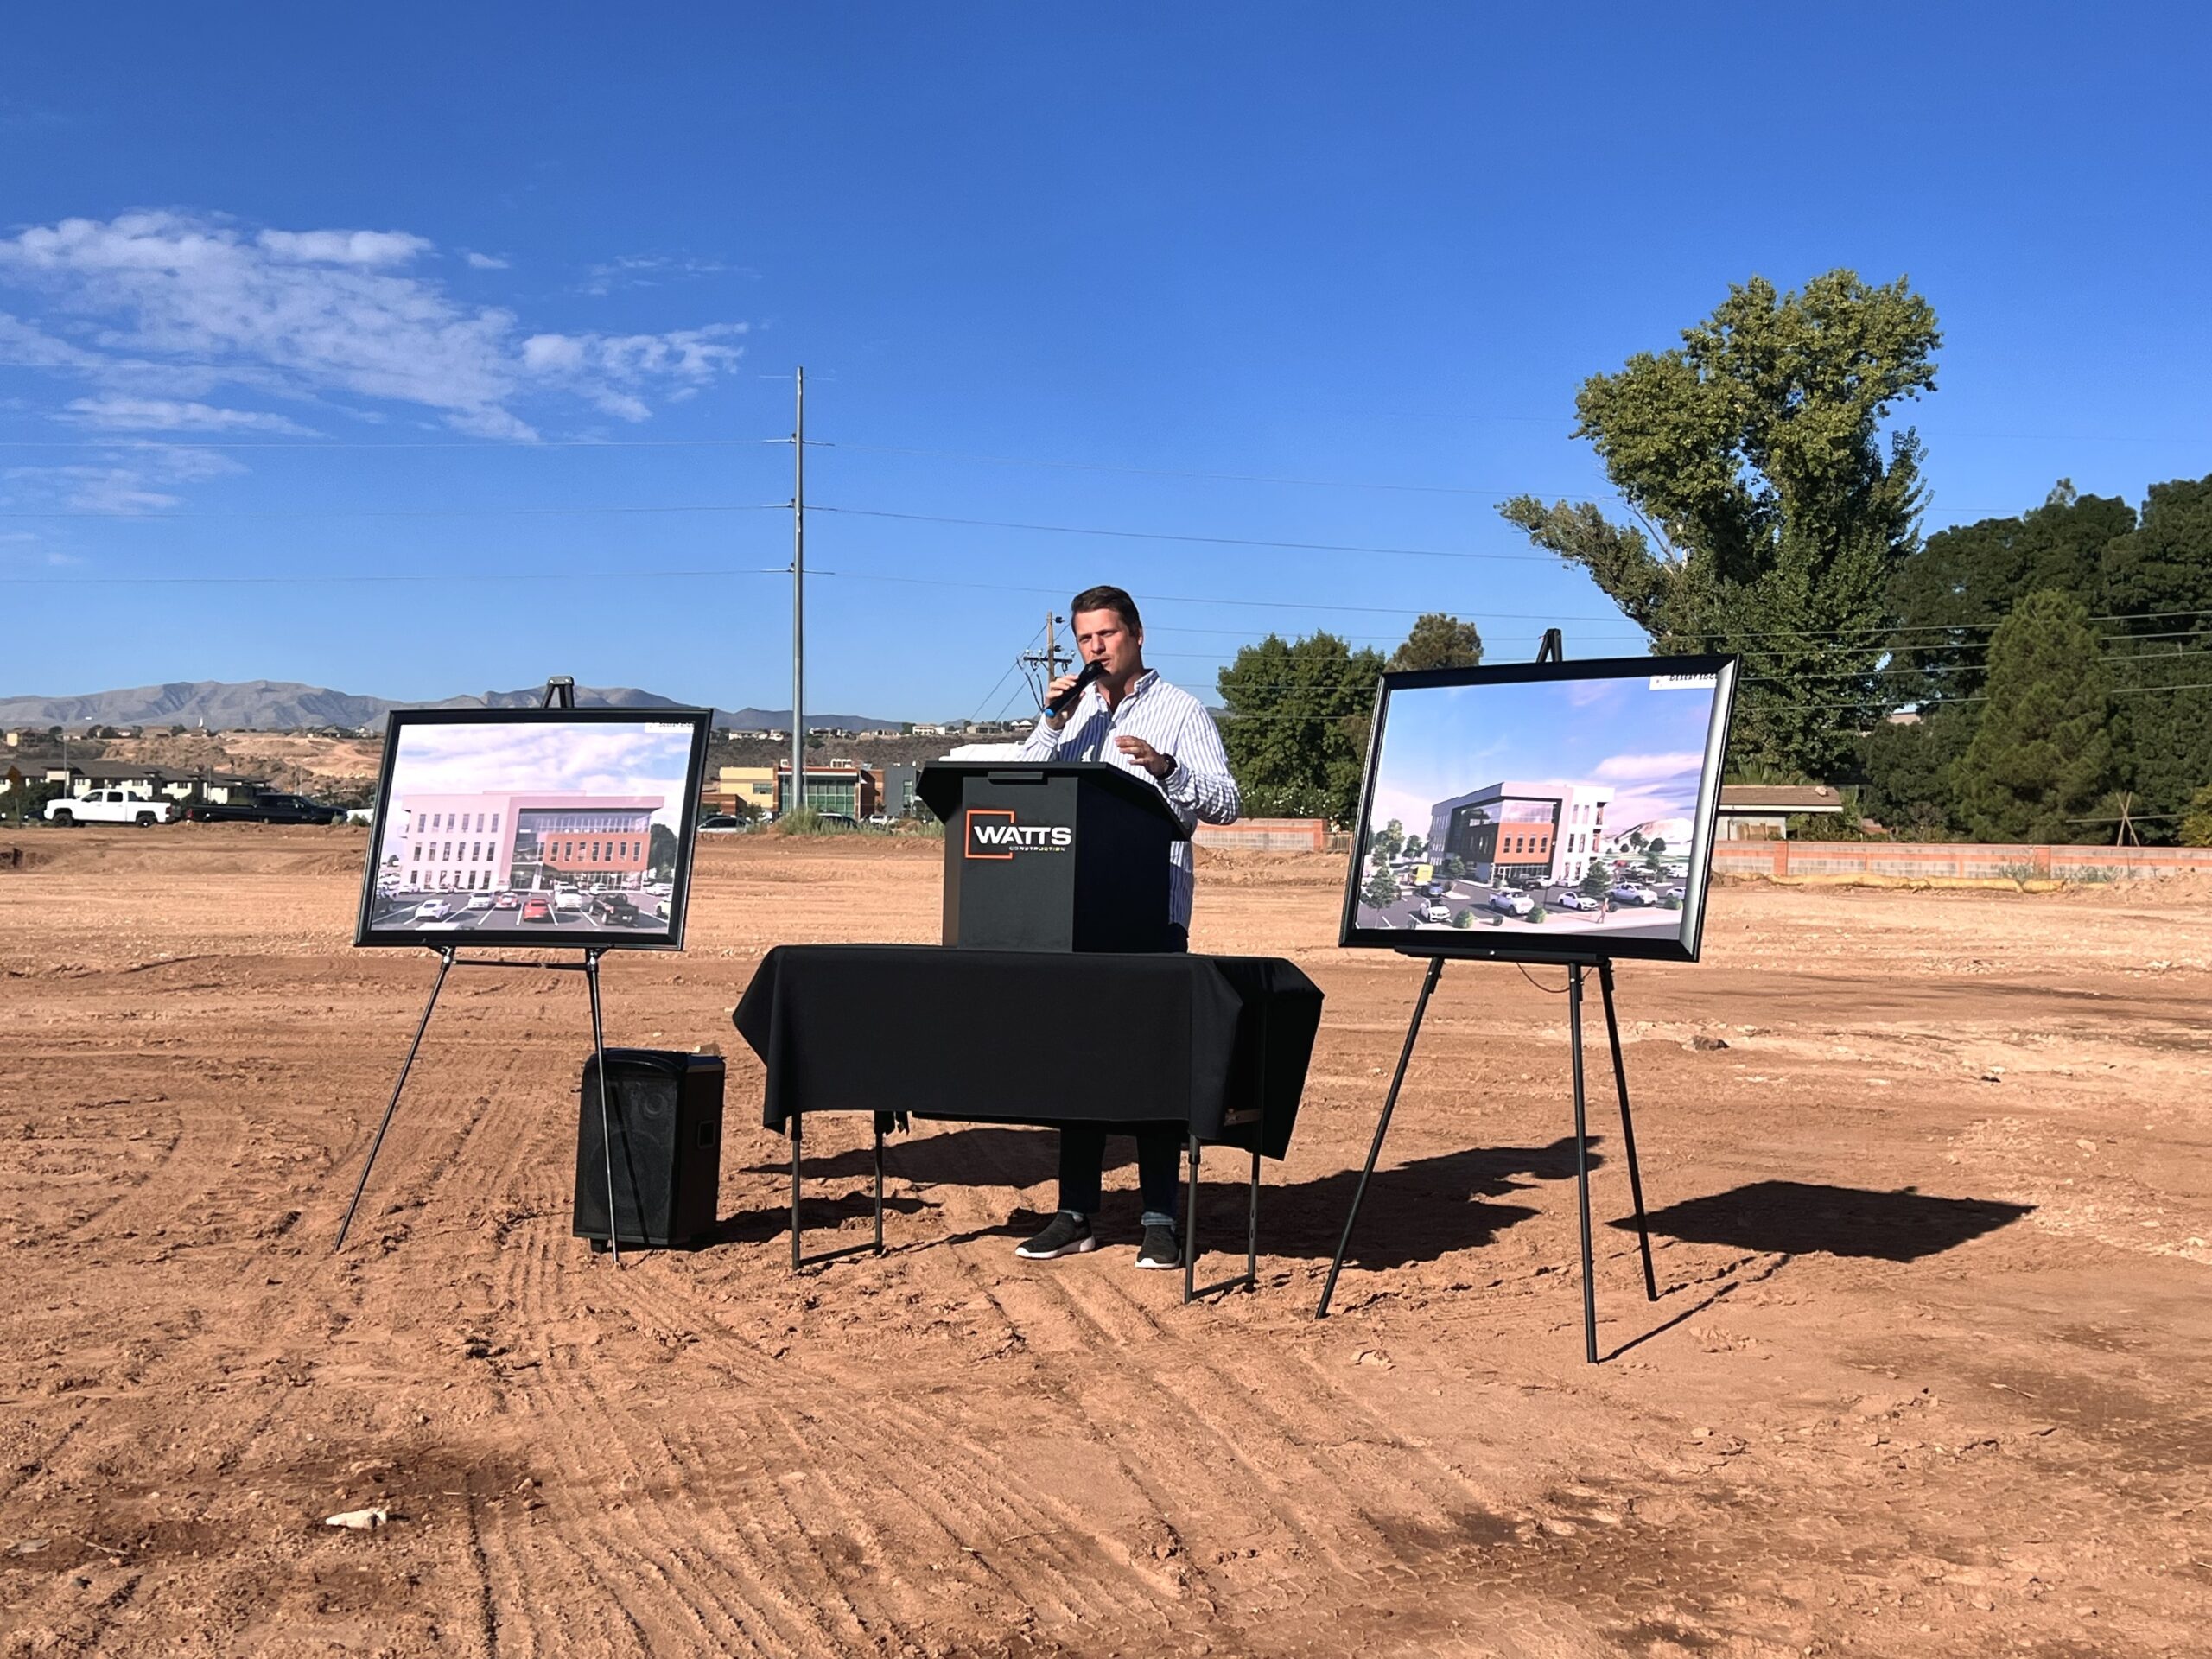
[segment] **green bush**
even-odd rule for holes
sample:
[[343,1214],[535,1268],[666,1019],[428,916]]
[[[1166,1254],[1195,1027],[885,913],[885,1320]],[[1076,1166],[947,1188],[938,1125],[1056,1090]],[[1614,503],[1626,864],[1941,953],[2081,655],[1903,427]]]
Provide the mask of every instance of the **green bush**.
[[1473,914],[1471,910],[1463,908],[1453,916],[1452,925],[1456,928],[1465,929],[1472,925]]
[[1548,918],[1548,908],[1541,904],[1536,904],[1525,919],[1532,924],[1541,924]]

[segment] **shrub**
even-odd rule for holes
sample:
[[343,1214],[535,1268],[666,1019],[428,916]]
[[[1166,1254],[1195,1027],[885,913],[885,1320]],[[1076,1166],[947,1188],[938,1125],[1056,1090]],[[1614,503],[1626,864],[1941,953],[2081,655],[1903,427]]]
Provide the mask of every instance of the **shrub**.
[[1546,906],[1538,903],[1533,908],[1526,918],[1530,924],[1541,924],[1546,920],[1548,913]]
[[1453,916],[1452,925],[1456,928],[1465,929],[1471,925],[1474,915],[1471,910],[1463,908]]

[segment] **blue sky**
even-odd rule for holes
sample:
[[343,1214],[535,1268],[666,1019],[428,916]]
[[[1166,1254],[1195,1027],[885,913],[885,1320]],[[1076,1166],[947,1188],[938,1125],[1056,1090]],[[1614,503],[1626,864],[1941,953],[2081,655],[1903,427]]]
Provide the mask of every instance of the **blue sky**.
[[1493,512],[1502,494],[1586,495],[1603,480],[1569,429],[1578,381],[1659,348],[1754,272],[1789,287],[1838,264],[1878,281],[1908,274],[1943,321],[1937,393],[1907,411],[1929,443],[1933,525],[2033,505],[2060,474],[2107,494],[2209,471],[2206,35],[2193,9],[1921,8],[1406,9],[1379,22],[1338,7],[434,8],[395,3],[354,14],[302,7],[34,9],[14,20],[0,78],[0,695],[66,694],[170,679],[288,678],[402,697],[528,685],[555,671],[728,706],[788,703],[789,581],[790,533],[791,432],[791,367],[808,369],[810,455],[809,706],[901,718],[957,717],[1020,708],[1009,662],[1076,587],[1115,580],[1144,601],[1154,664],[1200,691],[1240,641],[1319,626],[1388,646],[1424,608],[1476,620],[1497,658],[1529,654],[1547,621],[1588,655],[1641,646],[1589,583],[1533,553]]
[[1714,694],[1694,685],[1653,690],[1648,678],[1610,678],[1397,690],[1390,696],[1370,827],[1396,819],[1409,832],[1427,836],[1435,804],[1498,783],[1589,785],[1611,789],[1604,819],[1611,835],[1656,819],[1694,817]]

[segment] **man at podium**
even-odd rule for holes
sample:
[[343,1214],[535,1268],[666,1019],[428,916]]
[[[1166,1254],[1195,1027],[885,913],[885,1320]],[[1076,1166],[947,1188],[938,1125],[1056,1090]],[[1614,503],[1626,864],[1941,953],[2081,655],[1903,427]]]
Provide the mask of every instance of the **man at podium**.
[[[1142,661],[1143,632],[1138,608],[1127,591],[1097,585],[1074,596],[1070,614],[1083,670],[1053,680],[1048,692],[1052,704],[1080,688],[1079,695],[1058,715],[1048,708],[1020,752],[1025,761],[1100,760],[1144,778],[1162,794],[1185,832],[1169,845],[1170,948],[1186,949],[1194,887],[1194,864],[1188,834],[1197,823],[1229,823],[1239,815],[1240,801],[1217,730],[1204,706],[1186,691],[1165,681]],[[1058,1129],[1059,1210],[1046,1227],[1017,1249],[1023,1258],[1048,1259],[1090,1251],[1097,1246],[1090,1222],[1100,1208],[1106,1131],[1096,1124],[1069,1124]],[[1141,1268],[1180,1268],[1182,1246],[1174,1228],[1184,1124],[1169,1122],[1136,1127],[1143,1236],[1138,1259]]]

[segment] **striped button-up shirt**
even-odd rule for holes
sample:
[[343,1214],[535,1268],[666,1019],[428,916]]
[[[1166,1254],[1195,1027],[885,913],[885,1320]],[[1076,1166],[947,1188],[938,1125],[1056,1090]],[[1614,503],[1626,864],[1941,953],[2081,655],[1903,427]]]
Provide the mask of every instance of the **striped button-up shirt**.
[[[1087,687],[1059,732],[1042,718],[1020,752],[1027,760],[1103,760],[1142,779],[1162,793],[1185,835],[1170,843],[1170,920],[1188,928],[1192,907],[1194,867],[1188,835],[1197,823],[1229,823],[1240,811],[1239,795],[1213,720],[1196,697],[1148,670],[1137,677],[1118,705],[1109,710],[1096,684]],[[1163,780],[1122,753],[1113,740],[1123,736],[1137,737],[1177,764]]]

